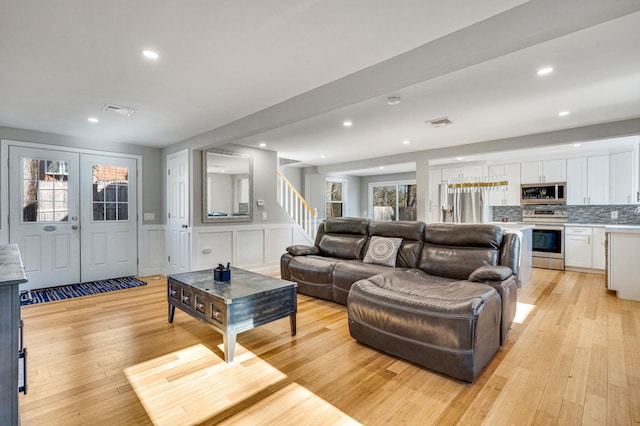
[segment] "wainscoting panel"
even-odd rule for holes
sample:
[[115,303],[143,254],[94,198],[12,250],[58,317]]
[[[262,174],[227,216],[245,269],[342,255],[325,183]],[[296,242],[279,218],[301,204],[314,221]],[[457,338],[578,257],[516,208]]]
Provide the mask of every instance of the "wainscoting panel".
[[[267,235],[268,237],[266,242],[267,248],[266,253],[267,257],[266,262],[268,264],[275,264],[279,262],[280,257],[284,252],[283,247],[285,248],[290,245],[298,243],[292,243],[293,239],[292,235],[293,233],[293,228],[289,226],[287,227],[270,229]],[[306,244],[305,242],[300,244]]]
[[256,267],[262,267],[265,263],[265,233],[269,231],[265,229],[241,229],[237,230],[238,252],[236,266],[250,269]]
[[168,270],[166,245],[166,238],[165,225],[158,224],[152,225],[141,225],[139,233],[139,263],[138,272],[139,276],[146,276],[162,274],[166,275]]
[[305,238],[304,233],[296,223],[287,223],[285,224],[258,224],[214,226],[200,226],[192,228],[193,248],[192,270],[199,270],[213,267],[219,263],[229,262],[235,266],[262,273],[273,273],[279,271],[279,259],[289,245],[298,244],[312,244],[313,242],[309,237]]

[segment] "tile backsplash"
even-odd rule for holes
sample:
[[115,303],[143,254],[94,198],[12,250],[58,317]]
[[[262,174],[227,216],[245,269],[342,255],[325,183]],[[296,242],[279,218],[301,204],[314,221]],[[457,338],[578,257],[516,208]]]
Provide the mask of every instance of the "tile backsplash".
[[[560,206],[529,206],[525,208],[558,208],[562,207],[566,208],[568,217],[568,223],[601,224],[640,225],[640,213],[635,213],[639,206],[633,205],[608,205],[586,206],[578,206],[574,205]],[[523,207],[519,206],[494,206],[492,215],[494,221],[501,221],[503,217],[512,222],[518,222],[522,221],[522,213]],[[611,211],[618,211],[618,219],[611,219]]]

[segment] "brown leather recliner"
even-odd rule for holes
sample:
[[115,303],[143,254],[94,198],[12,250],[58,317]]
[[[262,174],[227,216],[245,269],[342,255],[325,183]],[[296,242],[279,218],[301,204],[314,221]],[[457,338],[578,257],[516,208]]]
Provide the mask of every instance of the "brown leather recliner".
[[[314,246],[291,246],[281,258],[281,278],[297,281],[299,292],[348,305],[351,335],[362,342],[464,380],[471,381],[505,340],[515,315],[520,254],[520,241],[517,234],[505,234],[501,228],[492,225],[430,224],[415,221],[399,222],[370,221],[362,218],[329,219],[320,226]],[[403,238],[394,267],[362,263],[372,236]],[[432,317],[440,309],[446,310],[451,321],[440,321],[440,331],[422,334],[427,341],[413,340],[397,330],[391,332],[385,324],[406,324],[408,329],[416,327],[420,330],[428,330],[420,322]],[[433,364],[427,353],[451,354],[452,348],[439,347],[437,336],[445,333],[459,342],[452,346],[467,354]],[[412,301],[425,307],[414,316],[391,315],[390,300]],[[376,289],[380,283],[393,283],[390,288]],[[466,321],[469,327],[463,330],[459,326]],[[404,294],[408,286],[413,286],[411,292]],[[461,338],[471,332],[473,338]],[[432,348],[425,353],[424,344]],[[402,311],[407,307],[393,305]],[[454,368],[442,368],[450,363]]]

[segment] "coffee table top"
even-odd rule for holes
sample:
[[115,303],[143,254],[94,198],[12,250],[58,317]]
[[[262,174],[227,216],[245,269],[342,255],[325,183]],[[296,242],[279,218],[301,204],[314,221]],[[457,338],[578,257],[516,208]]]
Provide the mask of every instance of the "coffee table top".
[[238,299],[256,294],[288,287],[297,287],[297,283],[252,272],[235,267],[231,267],[231,280],[227,282],[218,282],[213,280],[213,269],[209,269],[205,270],[169,275],[168,278],[172,278],[179,282],[193,287],[222,299],[228,304]]

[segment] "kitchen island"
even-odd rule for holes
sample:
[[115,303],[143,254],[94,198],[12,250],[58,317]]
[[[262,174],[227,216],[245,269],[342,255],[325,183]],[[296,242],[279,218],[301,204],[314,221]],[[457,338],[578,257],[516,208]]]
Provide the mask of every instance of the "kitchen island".
[[521,287],[530,282],[532,278],[532,230],[535,226],[532,224],[524,224],[516,222],[489,222],[500,227],[507,233],[516,233],[520,235],[521,239],[520,271],[518,275],[518,287]]
[[640,266],[637,261],[637,254],[640,253],[640,226],[632,225],[606,225],[605,229],[607,245],[607,268],[606,283],[609,290],[616,291],[619,298],[640,301]]

